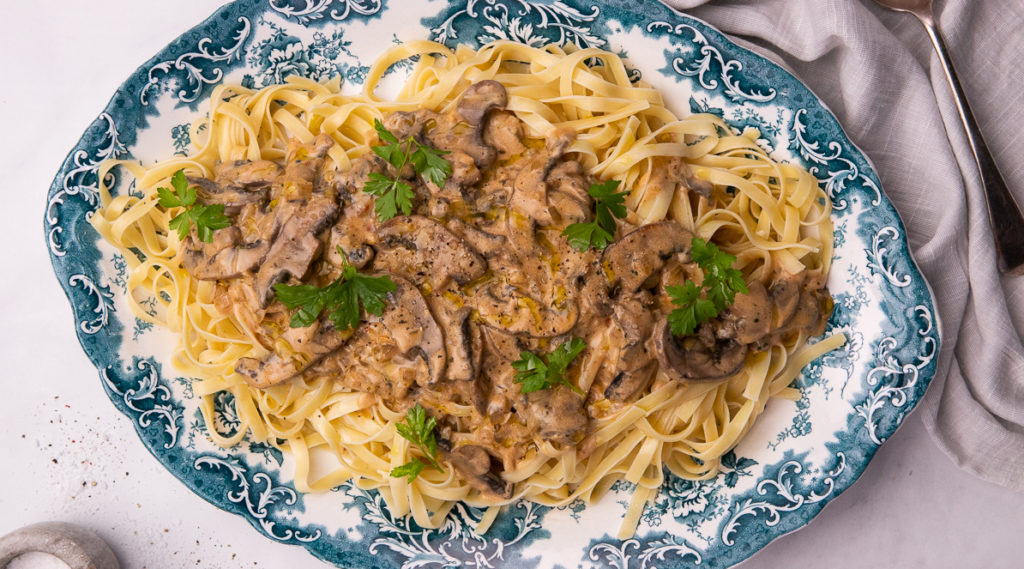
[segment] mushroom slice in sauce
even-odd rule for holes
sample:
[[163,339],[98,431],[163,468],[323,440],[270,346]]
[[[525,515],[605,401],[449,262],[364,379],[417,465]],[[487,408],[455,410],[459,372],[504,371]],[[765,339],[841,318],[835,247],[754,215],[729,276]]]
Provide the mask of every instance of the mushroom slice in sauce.
[[482,327],[480,331],[482,339],[482,369],[486,369],[487,373],[478,374],[474,383],[473,404],[481,416],[487,417],[492,424],[501,424],[508,418],[512,405],[512,401],[520,392],[514,383],[514,369],[511,364],[520,357],[521,347],[516,337],[492,328]]
[[819,288],[804,287],[801,292],[792,317],[777,333],[782,334],[797,331],[803,332],[808,336],[816,336],[822,333],[833,308],[833,301],[827,290]]
[[467,301],[475,309],[482,323],[510,334],[524,335],[536,338],[548,338],[563,335],[572,330],[579,318],[579,311],[575,301],[568,299],[559,307],[535,299],[512,285],[502,285],[495,281],[491,281],[481,286]]
[[397,287],[395,291],[389,294],[389,303],[384,313],[379,318],[371,315],[366,318],[371,321],[378,318],[388,330],[400,354],[410,359],[420,358],[427,364],[428,376],[423,383],[433,385],[440,381],[445,375],[447,357],[443,332],[431,312],[423,296],[412,283],[398,275],[388,275]]
[[213,280],[237,278],[257,267],[270,249],[270,244],[262,240],[246,243],[242,242],[241,231],[235,225],[214,232],[211,243],[197,242],[192,236],[188,237],[182,250],[182,263],[187,272],[198,280]]
[[527,147],[522,144],[523,131],[520,121],[509,111],[493,111],[488,120],[483,135],[484,142],[497,150],[500,159],[508,159],[525,151]]
[[232,185],[251,187],[268,186],[274,182],[280,174],[281,168],[277,163],[267,160],[257,160],[255,161],[244,161],[222,162],[214,166],[214,179],[219,182],[224,181]]
[[517,407],[518,411],[526,417],[527,424],[531,430],[544,440],[563,445],[572,445],[582,439],[588,424],[588,418],[584,406],[584,398],[562,384],[551,388],[533,392],[522,396],[526,403]]
[[465,445],[453,449],[449,454],[449,459],[452,465],[467,482],[484,495],[506,500],[512,497],[514,487],[512,483],[501,478],[500,474],[502,465],[500,460],[490,454],[483,447],[475,445]]
[[236,185],[223,186],[207,178],[188,176],[187,179],[190,185],[199,187],[198,197],[200,202],[204,204],[223,204],[225,214],[229,216],[236,216],[246,204],[263,204],[269,199],[269,191],[267,187],[251,187]]
[[456,111],[471,125],[479,127],[483,126],[484,120],[488,113],[493,109],[504,108],[508,102],[506,88],[499,82],[492,80],[483,80],[473,84],[462,94],[456,106]]
[[434,293],[425,297],[437,322],[442,330],[448,359],[447,364],[446,378],[455,381],[469,381],[476,377],[481,344],[479,331],[473,327],[470,319],[471,311],[467,306],[457,307],[443,295]]
[[613,312],[612,321],[622,336],[622,343],[612,370],[613,378],[604,392],[605,398],[614,401],[624,401],[642,390],[647,388],[653,378],[656,368],[657,360],[655,355],[648,346],[647,342],[654,328],[654,315],[651,307],[646,305],[636,298],[624,298],[615,303],[612,308]]
[[504,249],[507,243],[507,238],[502,235],[497,235],[486,232],[471,224],[461,220],[453,218],[447,221],[446,227],[459,238],[466,242],[471,248],[478,252],[485,258],[491,258],[500,255]]
[[720,380],[734,375],[741,369],[750,347],[733,339],[713,340],[710,344],[698,335],[679,337],[673,335],[666,318],[662,318],[656,327],[653,339],[654,350],[662,370],[675,380],[696,382]]
[[287,328],[274,344],[279,349],[262,360],[248,357],[240,358],[236,364],[235,371],[243,377],[252,387],[264,388],[281,383],[297,376],[305,370],[342,346],[351,336],[351,330],[339,331],[327,320],[322,317],[307,328]]
[[748,293],[737,293],[732,306],[727,309],[720,317],[721,324],[715,334],[720,338],[734,338],[739,342],[745,344],[752,344],[759,341],[770,333],[772,321],[772,304],[766,289],[760,281],[755,280],[747,284]]
[[465,284],[483,275],[487,269],[487,261],[464,241],[438,222],[423,216],[401,216],[392,219],[379,227],[377,234],[380,240],[374,266],[378,269],[402,275],[418,285],[426,283],[436,290],[444,286],[450,279],[460,284]]
[[272,287],[286,279],[289,275],[300,280],[307,272],[311,264],[321,250],[321,241],[317,235],[332,223],[338,211],[338,206],[334,201],[321,197],[314,197],[304,202],[288,202],[280,207],[279,217],[287,217],[276,237],[257,273],[254,286],[265,307],[273,300],[274,294]]
[[662,221],[639,227],[607,247],[602,256],[602,265],[613,288],[618,285],[625,292],[629,293],[641,289],[662,268],[667,260],[678,253],[689,253],[693,237],[692,233],[674,221]]

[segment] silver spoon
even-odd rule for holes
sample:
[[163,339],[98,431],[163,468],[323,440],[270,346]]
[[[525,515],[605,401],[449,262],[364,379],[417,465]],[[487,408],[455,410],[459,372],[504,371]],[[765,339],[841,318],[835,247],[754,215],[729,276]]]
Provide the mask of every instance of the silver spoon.
[[908,12],[916,16],[924,26],[940,59],[948,82],[953,91],[954,99],[981,176],[987,199],[988,209],[996,244],[999,271],[1016,275],[1024,274],[1024,219],[984,140],[953,67],[945,44],[937,29],[931,0],[874,0],[880,5],[898,11]]

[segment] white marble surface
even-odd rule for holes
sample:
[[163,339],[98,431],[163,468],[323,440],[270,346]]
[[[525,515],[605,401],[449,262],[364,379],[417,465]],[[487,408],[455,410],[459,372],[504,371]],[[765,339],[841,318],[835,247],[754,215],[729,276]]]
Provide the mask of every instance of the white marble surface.
[[[324,566],[302,549],[270,542],[238,517],[220,511],[191,493],[147,453],[127,420],[108,402],[96,373],[76,341],[70,309],[51,270],[42,232],[45,193],[61,161],[124,78],[170,40],[211,13],[220,4],[213,0],[177,0],[173,2],[102,1],[53,4],[0,2],[0,67],[3,71],[0,112],[7,130],[0,141],[3,179],[0,233],[7,268],[0,275],[0,374],[5,388],[0,399],[0,449],[4,453],[0,479],[0,535],[30,523],[49,520],[71,521],[92,528],[109,541],[126,568],[245,567],[267,568]],[[807,528],[777,540],[742,565],[746,569],[790,567],[873,568],[1018,568],[1024,566],[1024,496],[992,485],[958,470],[936,447],[913,414],[877,455],[858,482],[829,505]],[[104,67],[94,64],[102,53]]]

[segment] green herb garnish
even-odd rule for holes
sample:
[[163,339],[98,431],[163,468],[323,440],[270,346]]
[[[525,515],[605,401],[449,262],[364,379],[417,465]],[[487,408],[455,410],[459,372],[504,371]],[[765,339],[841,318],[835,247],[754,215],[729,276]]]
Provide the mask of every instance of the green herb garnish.
[[749,292],[741,271],[731,268],[737,257],[723,252],[716,246],[700,238],[694,237],[691,243],[691,255],[693,259],[704,272],[704,279],[700,287],[690,280],[682,286],[667,286],[666,290],[676,308],[667,317],[672,334],[679,336],[692,334],[698,326],[717,316],[729,306],[733,304],[737,292],[745,294]]
[[402,141],[384,127],[379,119],[375,119],[374,125],[379,137],[384,144],[371,147],[372,151],[394,167],[396,174],[395,179],[376,172],[369,174],[369,180],[364,187],[364,191],[376,197],[374,208],[380,221],[385,221],[397,215],[399,209],[406,215],[411,214],[414,193],[411,185],[400,178],[401,173],[407,164],[411,162],[416,174],[440,187],[444,185],[452,170],[449,162],[442,157],[446,152],[419,143],[411,136]]
[[396,429],[399,435],[416,445],[424,455],[424,458],[417,458],[393,469],[389,474],[393,477],[408,477],[410,482],[416,478],[426,466],[431,466],[440,471],[444,471],[437,460],[438,451],[435,433],[436,421],[435,417],[428,417],[424,409],[418,403],[409,410],[404,421],[396,424]]
[[274,288],[277,298],[290,309],[299,309],[291,316],[290,327],[295,328],[310,326],[326,308],[328,317],[338,330],[353,329],[360,323],[360,304],[367,313],[379,316],[384,312],[386,295],[396,290],[398,286],[387,276],[373,277],[359,273],[353,266],[349,265],[342,252],[343,264],[342,276],[322,288],[306,284],[298,285],[276,284]]
[[585,349],[586,344],[581,338],[573,338],[558,347],[544,358],[527,350],[520,353],[520,359],[511,364],[517,370],[514,381],[520,384],[520,391],[524,394],[551,388],[559,384],[564,384],[581,396],[585,395],[579,388],[566,379],[565,372],[574,359]]
[[580,251],[586,251],[592,247],[602,251],[613,239],[616,228],[615,218],[625,218],[627,214],[624,202],[628,192],[615,193],[621,181],[615,180],[609,180],[600,183],[592,184],[588,190],[589,195],[595,200],[595,217],[593,221],[588,223],[575,223],[568,226],[562,233],[568,240],[571,246]]
[[177,170],[170,179],[174,192],[165,187],[157,188],[160,205],[166,208],[181,207],[186,209],[170,220],[169,228],[177,231],[180,241],[184,239],[188,234],[192,224],[196,225],[198,238],[202,241],[207,243],[212,242],[213,231],[231,226],[230,219],[224,215],[224,204],[216,204],[208,206],[196,203],[197,194],[195,187],[190,187],[184,174],[183,170]]

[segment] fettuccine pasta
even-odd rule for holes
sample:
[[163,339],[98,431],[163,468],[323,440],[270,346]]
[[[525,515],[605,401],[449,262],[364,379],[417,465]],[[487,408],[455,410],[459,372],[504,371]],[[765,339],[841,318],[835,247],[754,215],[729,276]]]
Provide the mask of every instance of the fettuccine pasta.
[[[254,89],[225,83],[212,90],[208,115],[191,125],[192,154],[146,167],[132,161],[109,161],[100,168],[100,181],[117,166],[134,175],[137,193],[114,195],[101,183],[102,207],[90,220],[102,236],[120,250],[129,264],[128,301],[136,317],[176,332],[180,339],[172,357],[177,370],[191,378],[211,440],[228,448],[247,438],[277,444],[291,455],[297,490],[320,493],[352,479],[361,488],[378,490],[394,515],[411,515],[421,527],[437,527],[458,501],[490,509],[477,529],[484,532],[503,504],[522,498],[550,506],[596,501],[619,479],[636,485],[619,537],[632,536],[645,505],[655,497],[667,471],[686,479],[709,479],[718,473],[722,457],[740,442],[773,397],[798,398],[792,383],[806,363],[845,342],[840,334],[808,345],[807,339],[827,317],[827,309],[811,327],[781,329],[746,355],[739,370],[718,381],[678,381],[660,365],[643,391],[618,402],[605,397],[611,378],[603,371],[625,354],[620,332],[613,326],[587,339],[588,347],[572,370],[572,381],[585,392],[588,421],[585,437],[567,446],[531,434],[501,476],[515,491],[500,501],[466,481],[454,468],[426,469],[412,481],[389,473],[411,459],[413,448],[395,429],[406,412],[386,403],[379,394],[354,390],[334,375],[306,373],[269,387],[255,388],[235,370],[240,358],[267,359],[277,348],[264,345],[250,314],[223,301],[224,283],[194,278],[183,266],[183,243],[170,225],[173,211],[159,205],[157,192],[179,169],[194,177],[214,178],[216,164],[240,161],[284,161],[295,144],[313,144],[322,134],[331,137],[324,168],[347,172],[379,142],[373,121],[397,112],[451,112],[471,84],[495,80],[508,91],[504,110],[520,121],[527,146],[556,132],[575,133],[564,152],[592,180],[618,180],[628,193],[626,225],[637,228],[669,220],[737,258],[734,265],[749,283],[760,282],[774,299],[781,283],[797,283],[797,292],[823,289],[832,258],[831,203],[813,176],[803,168],[773,160],[757,143],[760,133],[751,128],[739,133],[714,114],[677,116],[664,105],[663,94],[642,83],[632,84],[621,58],[604,50],[549,46],[543,49],[499,41],[476,50],[415,40],[389,49],[370,67],[361,94],[343,95],[339,80],[321,83],[293,76],[283,84]],[[214,428],[214,400],[222,391],[231,393],[241,427],[227,436]],[[411,73],[392,98],[377,93],[387,71],[401,61],[413,61]],[[472,435],[458,431],[473,412],[469,405],[445,406],[454,428],[453,442]],[[686,175],[665,181],[663,171],[674,162]]]

